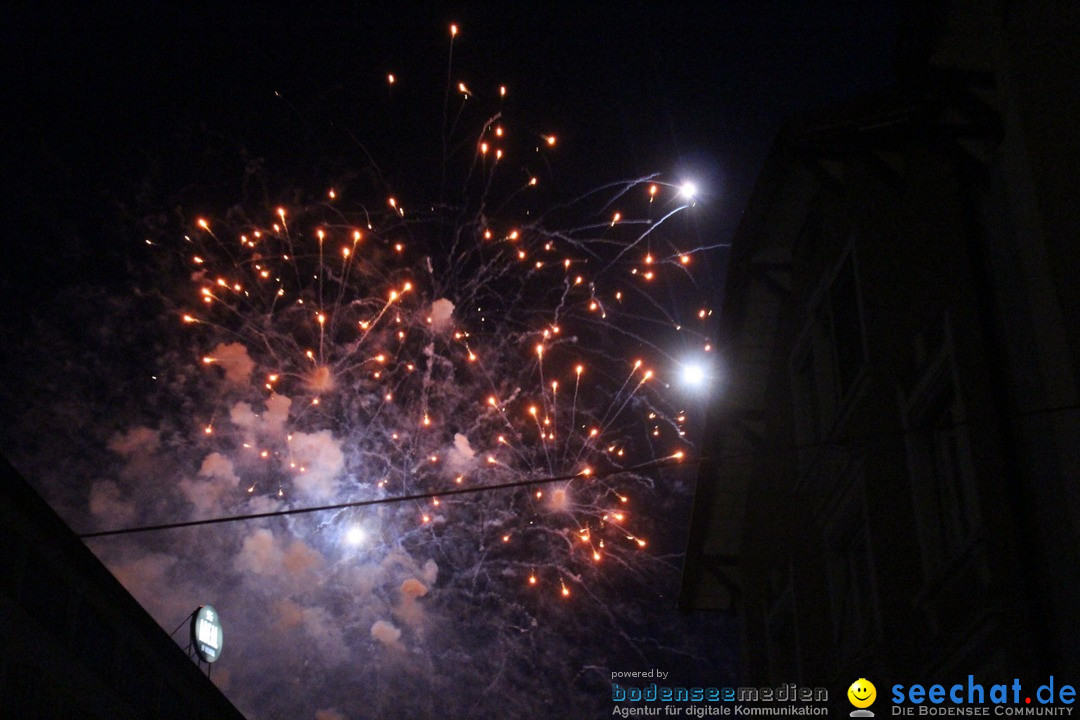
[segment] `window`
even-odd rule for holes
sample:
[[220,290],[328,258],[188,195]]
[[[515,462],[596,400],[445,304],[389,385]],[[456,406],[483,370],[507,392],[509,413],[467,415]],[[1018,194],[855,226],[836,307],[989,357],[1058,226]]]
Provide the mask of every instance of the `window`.
[[809,201],[802,227],[793,244],[793,253],[796,257],[803,258],[810,257],[821,251],[822,246],[828,238],[826,234],[827,229],[826,220],[826,201],[822,195],[818,195]]
[[770,578],[771,594],[774,599],[772,605],[766,616],[766,624],[768,657],[771,680],[777,684],[788,682],[801,682],[799,645],[798,641],[794,599],[792,571],[790,567],[781,580],[779,571],[774,571]]
[[829,603],[832,622],[832,641],[835,659],[841,666],[855,659],[874,641],[880,637],[880,616],[875,567],[864,495],[864,479],[860,463],[839,471],[845,478],[822,518],[822,532]]
[[850,512],[827,540],[827,562],[834,635],[834,643],[840,658],[852,658],[875,636],[877,618],[877,600],[868,534],[865,520],[861,513]]
[[979,524],[974,485],[974,474],[965,415],[954,375],[952,357],[946,344],[929,365],[907,404],[907,445],[915,511],[924,565],[928,578],[935,576],[954,558],[965,550],[974,538]]
[[796,363],[794,375],[794,393],[796,420],[796,426],[799,440],[803,444],[817,443],[821,436],[821,421],[822,415],[818,393],[817,373],[814,364],[814,355],[808,348]]
[[808,303],[808,318],[794,352],[791,367],[795,419],[800,445],[814,444],[825,438],[858,380],[866,361],[865,347],[853,252],[849,246],[835,269],[823,279],[822,287]]
[[839,391],[841,397],[845,397],[854,384],[863,365],[864,360],[863,337],[853,258],[850,252],[845,255],[828,294],[830,306]]

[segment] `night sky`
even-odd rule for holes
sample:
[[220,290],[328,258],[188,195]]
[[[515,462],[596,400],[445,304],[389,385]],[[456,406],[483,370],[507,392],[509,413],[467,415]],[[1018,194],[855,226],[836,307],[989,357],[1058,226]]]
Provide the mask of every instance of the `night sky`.
[[[330,9],[96,10],[78,16],[42,8],[3,22],[5,141],[3,300],[2,450],[77,531],[278,507],[270,495],[230,500],[255,471],[221,447],[198,445],[202,422],[220,422],[238,454],[242,439],[269,443],[282,416],[307,443],[314,476],[284,503],[357,497],[343,479],[361,463],[349,450],[368,442],[368,430],[300,418],[301,389],[291,391],[292,410],[234,386],[256,348],[221,350],[231,336],[183,332],[176,315],[197,276],[183,234],[214,246],[194,225],[198,217],[230,230],[242,226],[237,207],[271,222],[275,206],[315,206],[330,187],[342,188],[341,210],[390,191],[411,205],[468,203],[472,144],[493,107],[523,136],[554,133],[559,144],[536,163],[544,207],[571,205],[559,219],[577,226],[612,216],[604,200],[572,203],[592,189],[657,173],[665,193],[687,178],[701,188],[695,206],[672,218],[669,243],[695,255],[691,282],[661,290],[655,303],[674,326],[704,307],[718,311],[728,242],[772,137],[785,116],[889,85],[896,18],[889,4],[756,2],[598,4],[567,14],[548,4],[448,8],[352,5]],[[662,667],[684,684],[719,685],[736,680],[739,635],[730,618],[683,616],[674,611],[692,485],[685,471],[655,472],[641,484],[653,515],[640,521],[654,541],[645,553],[613,555],[615,570],[591,579],[556,552],[537,562],[535,540],[503,557],[472,535],[456,534],[451,514],[436,534],[393,535],[411,509],[387,510],[369,542],[341,543],[353,520],[339,515],[93,541],[90,546],[164,628],[172,629],[194,605],[210,601],[222,614],[228,643],[213,678],[246,716],[339,718],[503,715],[508,710],[532,717],[608,715],[610,672]],[[479,499],[462,515],[493,528],[522,516],[520,501]],[[469,471],[480,433],[463,425],[448,433],[446,458]],[[554,588],[573,586],[572,599],[538,599],[515,587],[518,565]],[[691,341],[676,335],[652,363],[708,340],[708,321]],[[447,83],[450,23],[459,25],[449,77],[476,92],[466,101]],[[197,359],[211,349],[233,354],[222,372],[205,373]],[[701,431],[702,400],[674,399],[690,407],[686,441]],[[454,307],[455,327],[478,329],[486,312]],[[613,340],[604,360],[631,363],[635,343]],[[620,326],[621,338],[649,336],[648,322],[635,314]],[[625,212],[651,212],[639,185]],[[343,415],[363,405],[359,391],[339,401]],[[641,460],[662,454],[641,441],[629,451]],[[471,401],[469,385],[431,393]],[[451,159],[443,172],[442,136],[450,127]],[[530,289],[516,295],[528,305],[543,303]],[[653,406],[631,396],[627,406],[646,413]],[[500,279],[475,297],[499,297]],[[240,340],[258,335],[237,325]],[[494,89],[509,89],[500,106]]]

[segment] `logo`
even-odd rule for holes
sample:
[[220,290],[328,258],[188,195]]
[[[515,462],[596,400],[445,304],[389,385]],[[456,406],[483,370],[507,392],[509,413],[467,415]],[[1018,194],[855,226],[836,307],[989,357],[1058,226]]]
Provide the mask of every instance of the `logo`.
[[850,713],[850,717],[874,717],[874,713],[866,709],[873,704],[876,698],[876,688],[872,683],[864,678],[861,678],[856,681],[848,688],[847,695],[850,702],[856,709]]
[[[975,680],[975,676],[968,674],[966,683],[955,683],[950,686],[935,684],[928,687],[921,684],[910,685],[896,684],[892,686],[892,715],[907,716],[981,716],[1071,715],[1076,698],[1076,687],[1062,683],[1051,674],[1047,683],[1039,686],[1033,694],[1030,687],[1024,688],[1019,678],[1012,678],[1011,684],[999,683],[987,686]],[[1057,707],[1058,703],[1068,707]]]

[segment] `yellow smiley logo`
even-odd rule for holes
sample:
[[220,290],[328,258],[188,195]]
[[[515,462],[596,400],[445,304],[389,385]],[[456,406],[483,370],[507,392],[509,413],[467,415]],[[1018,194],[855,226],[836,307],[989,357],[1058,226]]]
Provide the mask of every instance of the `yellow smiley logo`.
[[876,698],[876,689],[874,685],[864,678],[860,678],[850,686],[847,693],[849,700],[854,707],[859,708],[866,708],[873,704]]

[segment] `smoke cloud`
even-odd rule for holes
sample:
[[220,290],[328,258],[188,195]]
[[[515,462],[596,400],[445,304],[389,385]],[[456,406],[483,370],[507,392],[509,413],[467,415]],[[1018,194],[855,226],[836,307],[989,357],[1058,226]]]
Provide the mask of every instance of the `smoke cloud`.
[[445,332],[453,326],[453,313],[455,309],[455,305],[450,300],[443,298],[435,300],[432,304],[430,314],[432,327],[436,332],[441,333]]

